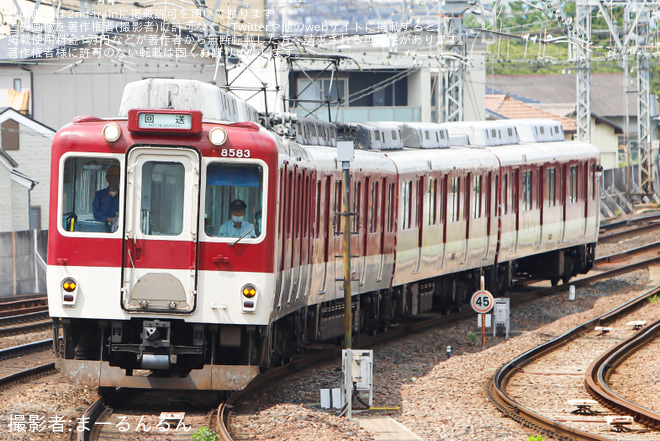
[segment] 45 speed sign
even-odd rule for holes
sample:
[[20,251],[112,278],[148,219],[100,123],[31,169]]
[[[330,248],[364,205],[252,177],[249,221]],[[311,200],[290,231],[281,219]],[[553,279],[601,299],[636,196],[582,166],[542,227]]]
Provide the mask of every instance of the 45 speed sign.
[[493,296],[489,291],[485,290],[481,290],[474,293],[471,299],[471,305],[474,311],[480,314],[485,314],[491,311],[494,306],[494,300]]

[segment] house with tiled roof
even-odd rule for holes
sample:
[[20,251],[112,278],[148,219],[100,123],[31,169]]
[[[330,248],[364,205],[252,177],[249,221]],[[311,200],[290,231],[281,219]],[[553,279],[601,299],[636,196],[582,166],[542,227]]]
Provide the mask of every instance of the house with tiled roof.
[[[487,93],[502,94],[507,94],[530,105],[565,116],[575,112],[577,99],[576,86],[576,78],[574,73],[561,74],[493,75],[487,77]],[[637,132],[637,107],[638,101],[635,93],[629,93],[636,90],[636,78],[628,77],[627,84],[623,73],[591,73],[591,113],[621,129],[621,143],[625,134],[625,120],[629,120],[628,132],[635,137]],[[660,109],[657,99],[653,97],[651,101],[651,116],[655,119]]]
[[[486,99],[486,110],[489,119],[521,119],[532,118],[551,119],[561,123],[566,139],[573,139],[578,131],[576,121],[568,117],[554,114],[528,103],[523,102],[513,98],[507,94],[487,94]],[[618,167],[618,136],[624,132],[621,128],[603,118],[598,117],[592,114],[592,122],[591,137],[592,143],[598,147],[601,152],[601,165],[606,169],[613,169]]]

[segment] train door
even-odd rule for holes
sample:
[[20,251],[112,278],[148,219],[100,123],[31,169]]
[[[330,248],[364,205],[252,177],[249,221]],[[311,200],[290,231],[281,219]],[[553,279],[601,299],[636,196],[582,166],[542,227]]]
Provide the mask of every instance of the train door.
[[419,272],[421,265],[423,253],[423,230],[424,208],[424,194],[425,190],[424,183],[424,177],[418,177],[416,184],[416,210],[415,227],[417,230],[417,261],[414,272]]
[[470,240],[471,214],[471,194],[473,190],[472,185],[473,173],[468,173],[465,179],[462,208],[463,206],[462,215],[462,219],[465,226],[464,247],[465,253],[462,260],[462,264],[468,262],[470,251]]
[[147,311],[160,310],[170,312],[190,312],[194,310],[195,301],[199,211],[200,159],[197,151],[180,148],[166,148],[138,147],[129,151],[127,159],[126,214],[122,271],[123,295],[122,304],[126,310]]
[[344,227],[343,222],[343,187],[341,179],[335,179],[332,195],[332,224],[331,243],[332,255],[334,255],[335,266],[334,279],[337,283],[336,294],[343,292],[343,279],[344,275],[343,268],[343,231]]
[[563,243],[565,239],[565,235],[567,216],[567,202],[568,204],[567,193],[566,172],[564,167],[558,165],[556,168],[556,174],[557,172],[556,180],[558,184],[559,203],[561,204],[560,233],[559,231],[559,243]]
[[362,256],[362,271],[360,279],[360,285],[365,285],[367,275],[374,274],[373,269],[376,269],[376,274],[382,274],[382,261],[380,257],[382,236],[379,229],[380,223],[380,207],[381,203],[380,196],[380,183],[378,179],[373,179],[367,178],[365,181],[365,204],[363,222],[366,237],[363,243]]
[[364,196],[362,192],[362,182],[356,178],[353,183],[352,202],[351,211],[353,214],[350,218],[351,231],[349,233],[351,236],[350,258],[351,262],[351,278],[360,280],[360,285],[362,285],[362,270],[363,260],[362,258],[365,246],[366,235],[364,229],[364,216],[367,211],[367,207],[363,205]]
[[513,252],[517,251],[519,235],[520,225],[520,202],[519,198],[520,192],[520,173],[519,169],[514,169],[516,170],[512,170],[510,187],[511,191],[511,207],[513,212],[514,220],[513,233],[514,233],[512,249],[510,250]]
[[440,226],[439,228],[443,236],[438,240],[441,244],[441,249],[438,261],[437,268],[441,268],[445,266],[446,260],[446,245],[448,240],[447,233],[447,226],[449,221],[447,218],[447,209],[448,199],[447,195],[448,183],[448,175],[444,175],[438,180],[439,186],[437,190],[438,198],[438,214]]
[[[331,223],[331,194],[332,176],[325,176],[325,179],[323,183],[323,190],[319,184],[317,206],[317,222],[322,219],[322,224],[319,224],[319,233],[322,235],[321,240],[321,244],[322,250],[320,254],[323,258],[322,265],[322,280],[320,292],[325,292],[326,290],[328,266],[329,264],[329,242],[332,232],[328,230]],[[319,209],[323,206],[323,210]]]
[[379,182],[377,181],[374,183],[376,186],[373,197],[375,197],[378,205],[377,215],[374,215],[376,224],[375,232],[377,236],[375,240],[377,244],[376,248],[374,252],[378,263],[376,282],[380,282],[382,279],[385,260],[385,255],[384,251],[385,247],[385,233],[386,211],[387,202],[386,195],[387,184],[385,177]]
[[492,207],[493,181],[493,174],[494,173],[490,172],[486,175],[486,179],[484,195],[484,207],[485,211],[484,214],[486,225],[486,242],[484,259],[488,258],[491,245],[491,236],[492,232],[491,229]]
[[305,193],[303,187],[303,175],[302,171],[298,166],[294,166],[292,178],[292,183],[290,215],[291,221],[290,248],[289,262],[291,270],[291,283],[288,298],[288,303],[298,299],[300,286],[302,255],[301,257],[302,247],[301,245],[302,241],[301,229],[305,204]]

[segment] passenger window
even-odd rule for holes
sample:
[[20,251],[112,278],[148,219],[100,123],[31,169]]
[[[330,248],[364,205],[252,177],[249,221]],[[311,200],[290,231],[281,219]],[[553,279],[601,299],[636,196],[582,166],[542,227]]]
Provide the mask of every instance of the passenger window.
[[120,190],[122,172],[118,160],[110,158],[88,157],[70,157],[65,160],[62,172],[62,184],[60,204],[62,217],[60,221],[63,229],[72,232],[110,233],[117,231],[121,214],[123,196]]

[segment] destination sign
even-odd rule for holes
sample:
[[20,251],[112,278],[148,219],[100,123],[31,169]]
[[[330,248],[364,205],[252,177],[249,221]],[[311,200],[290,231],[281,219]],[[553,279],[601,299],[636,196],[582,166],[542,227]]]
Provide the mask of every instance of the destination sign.
[[192,117],[190,114],[162,113],[139,113],[138,118],[138,127],[144,129],[144,128],[151,129],[177,129],[190,130],[192,126]]

